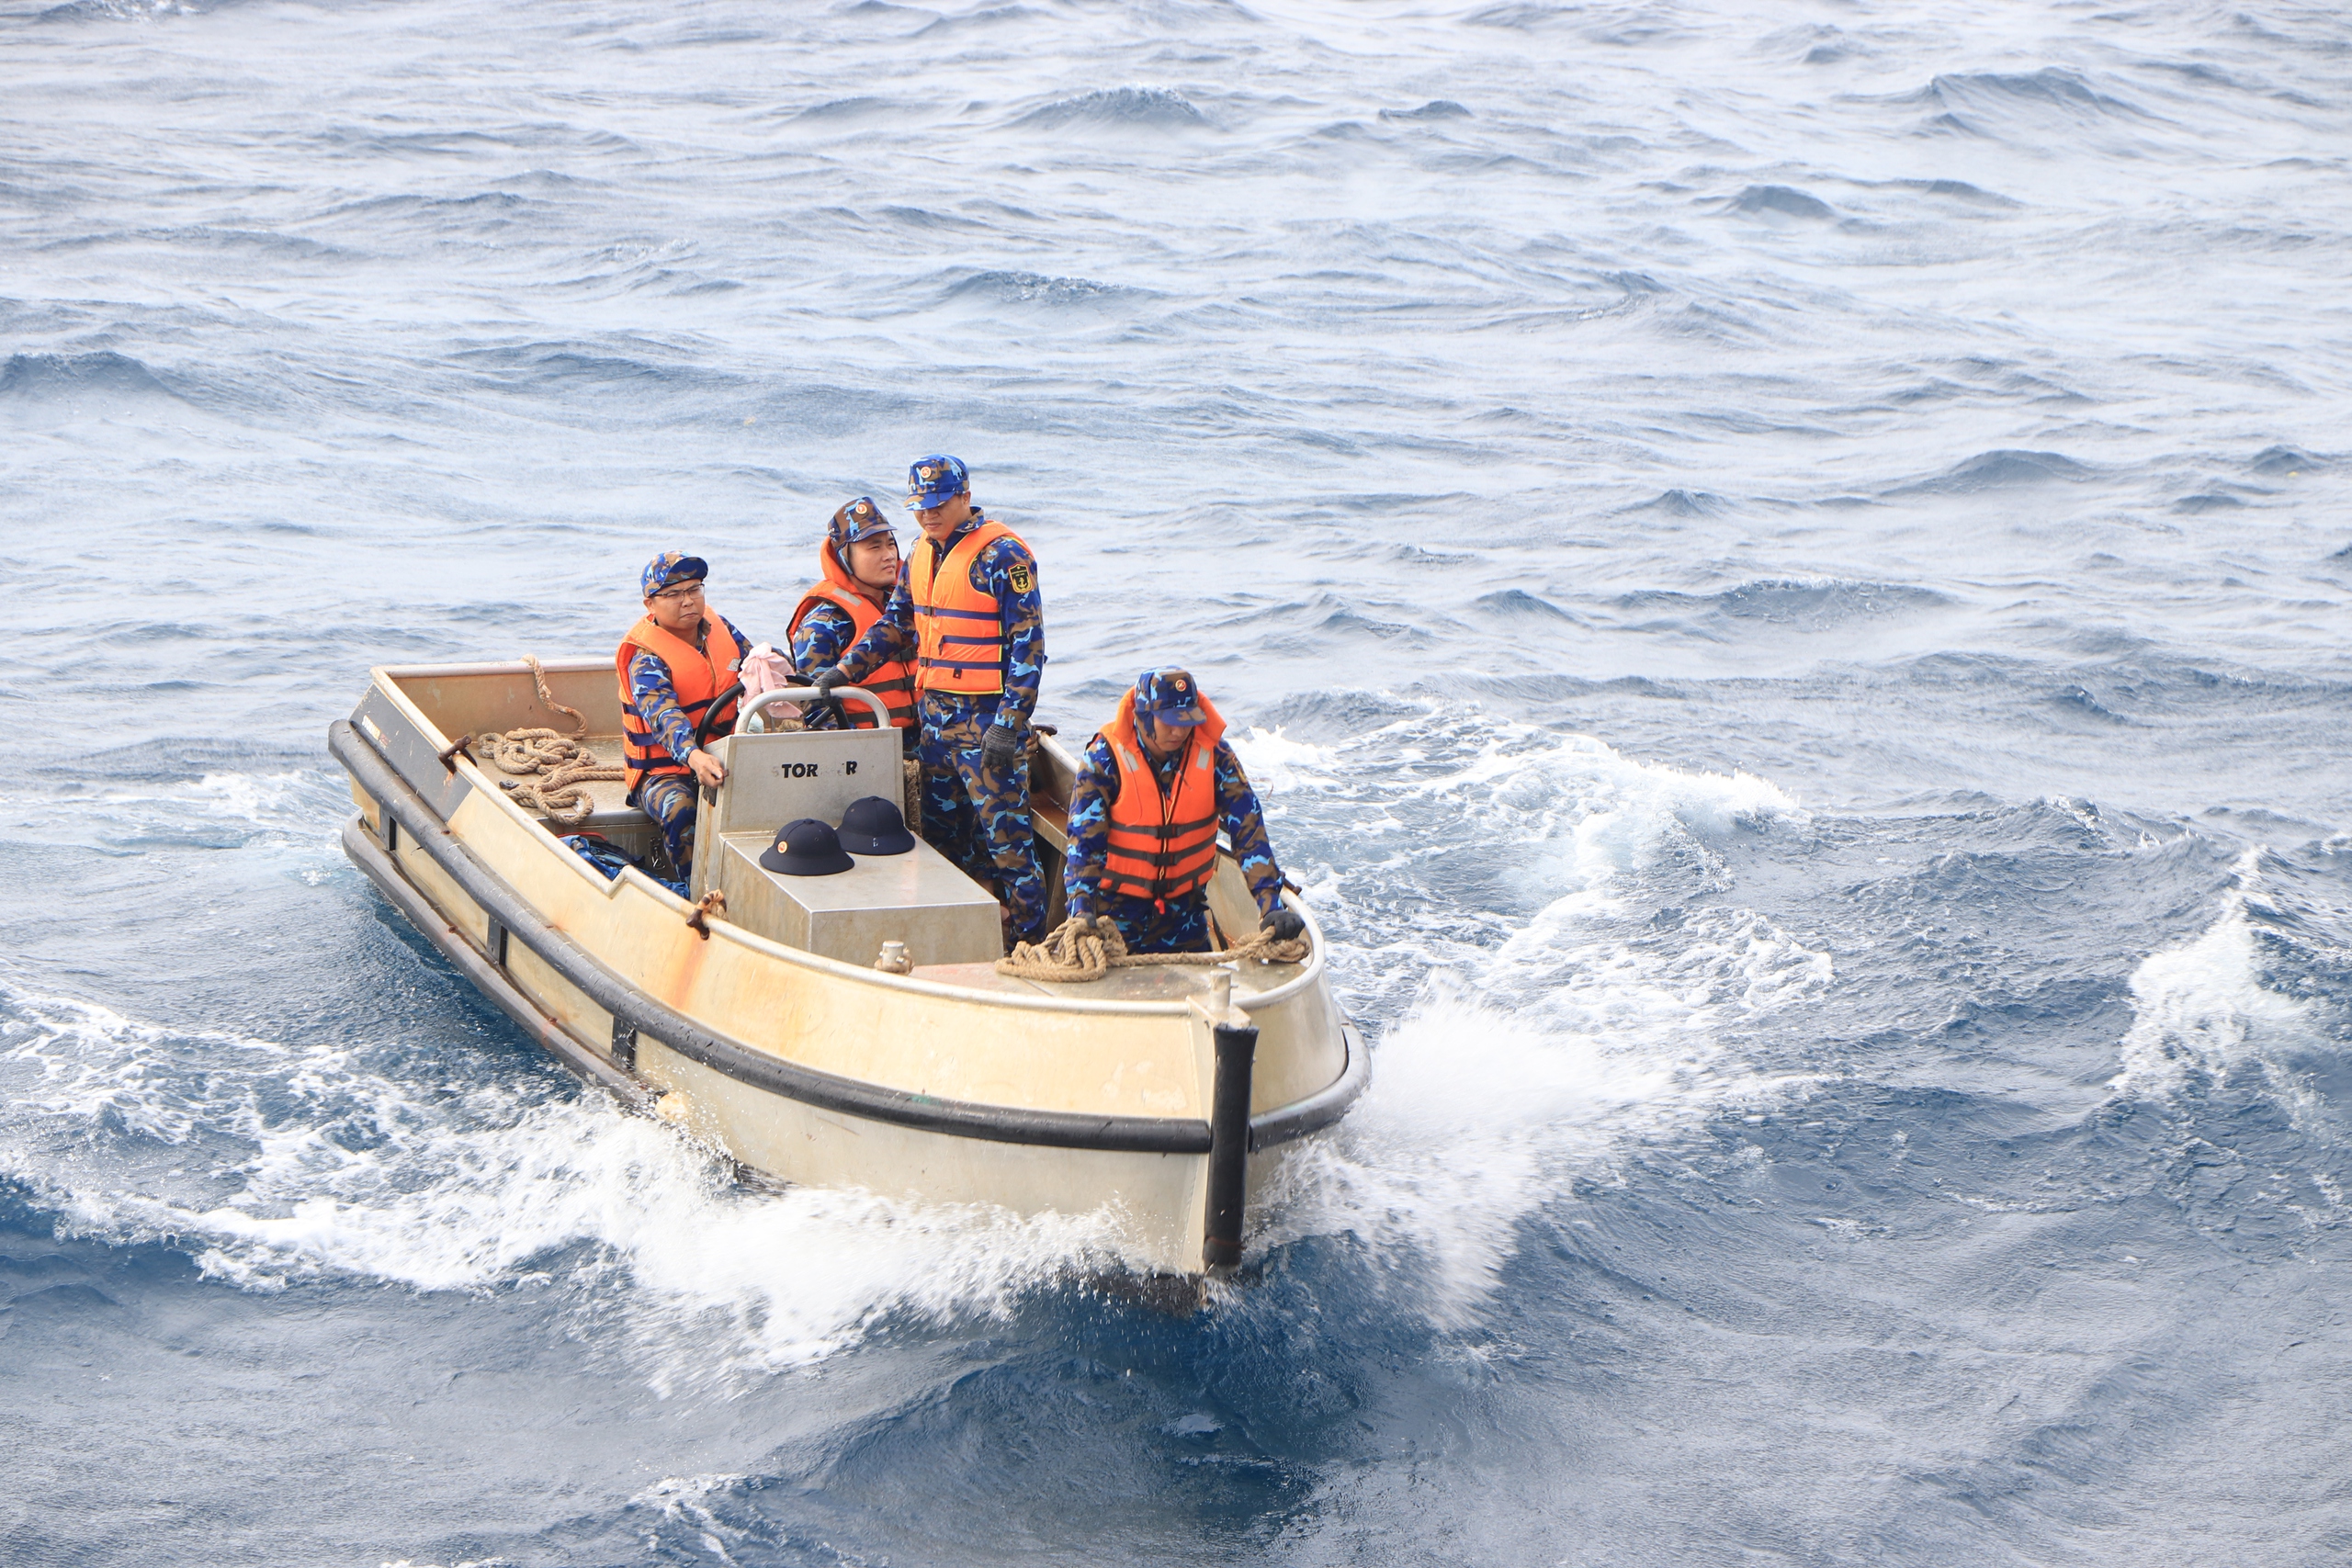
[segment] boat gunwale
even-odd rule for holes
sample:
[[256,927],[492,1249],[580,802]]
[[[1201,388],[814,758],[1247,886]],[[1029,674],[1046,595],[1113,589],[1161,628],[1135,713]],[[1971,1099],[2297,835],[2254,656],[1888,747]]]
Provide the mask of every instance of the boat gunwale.
[[[619,975],[549,920],[492,870],[439,818],[361,730],[345,719],[330,725],[330,750],[377,803],[482,911],[618,1022],[738,1082],[789,1100],[885,1123],[988,1141],[1103,1152],[1205,1155],[1212,1143],[1205,1119],[1091,1114],[943,1099],[829,1073],[737,1041],[663,1002]],[[1368,1083],[1369,1059],[1354,1029],[1340,1021],[1341,1074],[1313,1095],[1250,1119],[1250,1145],[1253,1150],[1292,1141],[1340,1120]],[[1063,1000],[1058,1010],[1182,1013],[1191,1004],[1073,1004]],[[989,995],[926,983],[924,987],[966,1002]],[[887,978],[834,961],[814,962],[860,979]],[[420,931],[438,949],[444,943],[429,928]]]
[[[1135,1016],[1183,1016],[1191,1010],[1190,1000],[1133,1001],[1012,993],[960,987],[948,982],[889,974],[786,946],[721,919],[710,922],[710,929],[760,954],[861,983],[988,1006]],[[516,660],[445,665],[376,666],[370,670],[371,681],[437,749],[451,740],[397,684],[398,680],[435,676],[528,675],[531,667]],[[1327,964],[1326,942],[1318,920],[1303,897],[1292,907],[1309,928],[1309,957],[1299,974],[1263,991],[1233,991],[1231,1002],[1246,1013],[1284,1003],[1323,976]],[[625,867],[619,876],[607,879],[579,856],[566,853],[564,859],[608,899],[627,879],[676,909],[683,919],[695,907],[636,866]],[[446,765],[469,769],[475,790],[535,833],[547,829],[499,787],[469,754],[459,753]],[[585,659],[539,661],[542,670],[571,673],[601,671],[606,665]],[[371,741],[368,748],[382,758],[384,752]]]

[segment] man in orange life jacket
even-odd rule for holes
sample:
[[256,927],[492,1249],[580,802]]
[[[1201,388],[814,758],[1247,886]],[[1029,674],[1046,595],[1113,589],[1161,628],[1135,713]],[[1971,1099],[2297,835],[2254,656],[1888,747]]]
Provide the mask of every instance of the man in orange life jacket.
[[1145,671],[1085,750],[1071,795],[1065,873],[1068,910],[1074,918],[1109,915],[1133,953],[1204,951],[1209,947],[1205,888],[1217,865],[1217,830],[1222,824],[1261,917],[1261,928],[1282,940],[1294,940],[1305,930],[1302,917],[1281,905],[1283,874],[1273,857],[1258,801],[1237,756],[1223,737],[1224,722],[1185,671],[1168,668]]
[[[718,695],[734,683],[742,654],[751,645],[730,621],[707,608],[703,592],[708,566],[699,558],[671,550],[654,558],[641,576],[646,615],[621,641],[616,656],[624,728],[624,757],[630,802],[660,824],[673,864],[681,878],[691,872],[698,784],[716,786],[727,777],[723,763],[695,743],[695,731]],[[712,734],[728,733],[739,705],[730,699],[709,728]]]
[[1028,802],[1027,732],[1046,660],[1041,602],[1034,557],[1023,540],[973,505],[966,466],[953,457],[934,454],[910,466],[908,498],[922,532],[886,610],[834,668],[816,672],[811,682],[821,692],[862,681],[890,661],[912,658],[921,734],[923,834],[933,844],[978,880],[995,883],[1009,941],[1042,937],[1047,897],[1035,853]]
[[[805,676],[832,667],[884,614],[901,574],[902,561],[894,531],[876,502],[863,495],[835,512],[820,550],[820,581],[805,592],[794,613],[787,633],[794,669]],[[860,684],[884,702],[909,753],[913,751],[920,734],[915,722],[914,669],[906,660],[891,660],[876,667]],[[848,703],[836,709],[818,705],[806,716],[810,728],[872,728],[874,716],[861,704]]]

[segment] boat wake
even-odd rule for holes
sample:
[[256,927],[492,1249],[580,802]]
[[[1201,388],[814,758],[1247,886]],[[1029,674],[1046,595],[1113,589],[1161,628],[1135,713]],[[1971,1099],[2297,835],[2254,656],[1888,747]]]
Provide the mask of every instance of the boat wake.
[[428,1292],[555,1291],[577,1327],[605,1331],[647,1359],[657,1382],[806,1364],[854,1343],[885,1316],[947,1319],[1007,1312],[1021,1294],[1086,1263],[1104,1266],[1105,1215],[1020,1218],[994,1210],[907,1206],[863,1193],[815,1189],[767,1191],[737,1186],[723,1162],[661,1125],[543,1074],[451,1079],[412,1062],[395,1075],[351,1050],[159,1028],[85,1002],[0,988],[0,1053],[11,1103],[0,1128],[0,1174],[56,1216],[61,1232],[121,1245],[161,1242],[185,1250],[206,1274],[247,1291],[279,1292],[322,1276],[360,1276]]
[[[1727,1108],[1765,1101],[1804,1080],[1760,1071],[1742,1059],[1742,1041],[1770,1014],[1816,995],[1832,980],[1831,962],[1756,913],[1727,903],[1672,908],[1672,897],[1727,892],[1720,845],[1731,833],[1803,827],[1803,809],[1768,782],[1640,762],[1595,739],[1461,715],[1441,722],[1432,713],[1313,756],[1274,736],[1238,741],[1248,766],[1340,835],[1349,817],[1382,822],[1403,842],[1436,841],[1460,873],[1464,836],[1479,841],[1532,913],[1489,929],[1422,931],[1380,949],[1375,963],[1405,962],[1414,990],[1376,1047],[1373,1089],[1331,1138],[1306,1150],[1289,1168],[1267,1223],[1269,1242],[1342,1235],[1387,1262],[1378,1276],[1445,1329],[1465,1325],[1514,1248],[1519,1222],[1584,1179],[1609,1179],[1616,1150],[1671,1135]],[[1369,906],[1400,911],[1429,867],[1407,851],[1356,887],[1359,874],[1331,874],[1341,921]],[[1377,759],[1396,759],[1411,781],[1374,802],[1340,780],[1384,775]],[[1361,951],[1342,966],[1363,970]]]
[[[420,1016],[378,1019],[303,1043],[153,1024],[74,998],[0,986],[0,1170],[71,1234],[183,1249],[207,1275],[247,1291],[280,1292],[328,1275],[374,1279],[424,1292],[545,1292],[576,1330],[641,1359],[657,1385],[806,1365],[861,1341],[879,1325],[1008,1314],[1034,1292],[1115,1268],[1109,1213],[1022,1218],[996,1210],[903,1204],[845,1190],[749,1190],[715,1156],[540,1067],[450,1036],[449,983]],[[1829,961],[1747,910],[1710,906],[1661,924],[1628,914],[1630,885],[1722,880],[1713,841],[1803,816],[1770,784],[1639,763],[1593,740],[1465,718],[1420,735],[1398,773],[1373,776],[1366,759],[1399,754],[1392,733],[1321,747],[1261,732],[1241,744],[1274,812],[1308,844],[1348,839],[1366,820],[1402,846],[1435,822],[1457,844],[1466,818],[1535,906],[1521,919],[1464,930],[1392,922],[1387,942],[1360,940],[1407,897],[1422,857],[1399,850],[1373,869],[1318,872],[1347,972],[1404,971],[1402,999],[1377,1039],[1374,1087],[1339,1136],[1293,1165],[1259,1224],[1266,1243],[1341,1235],[1383,1257],[1399,1304],[1449,1328],[1466,1322],[1512,1249],[1516,1224],[1578,1177],[1606,1174],[1612,1151],[1778,1089],[1739,1057],[1742,1031],[1828,982]],[[311,848],[275,808],[284,783],[209,780],[194,795],[243,828],[271,819],[264,846]]]

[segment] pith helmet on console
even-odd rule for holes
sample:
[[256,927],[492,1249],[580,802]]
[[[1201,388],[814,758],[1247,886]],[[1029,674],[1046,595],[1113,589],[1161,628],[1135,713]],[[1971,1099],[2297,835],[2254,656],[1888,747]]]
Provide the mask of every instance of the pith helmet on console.
[[900,806],[886,797],[867,795],[854,802],[845,809],[838,839],[843,847],[860,855],[895,855],[912,852],[916,839],[906,828]]
[[759,863],[765,869],[786,875],[826,875],[850,871],[855,863],[851,855],[842,850],[833,827],[819,819],[804,818],[786,823],[779,831],[772,847],[759,856]]

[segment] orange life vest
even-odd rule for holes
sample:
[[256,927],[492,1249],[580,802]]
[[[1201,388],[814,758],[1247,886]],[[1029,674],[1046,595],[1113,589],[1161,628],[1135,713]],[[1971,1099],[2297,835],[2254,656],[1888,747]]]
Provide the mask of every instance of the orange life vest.
[[1001,694],[1003,689],[1002,607],[993,595],[970,584],[971,569],[982,549],[1000,537],[1019,537],[1004,525],[984,518],[939,560],[928,538],[918,544],[907,564],[917,639],[915,690],[977,694]]
[[[854,580],[840,561],[830,539],[820,547],[824,580],[807,591],[793,614],[786,631],[787,644],[810,611],[819,604],[832,604],[846,612],[853,620],[853,646],[880,617],[881,611],[859,590]],[[913,665],[904,660],[893,660],[878,666],[859,685],[880,698],[888,711],[892,727],[908,728],[915,724]],[[853,700],[842,703],[845,722],[852,728],[871,728],[875,723],[871,711]]]
[[[623,744],[629,799],[634,800],[646,777],[691,771],[675,760],[636,707],[628,669],[635,652],[645,651],[659,657],[667,667],[682,711],[690,723],[699,726],[714,697],[736,682],[734,671],[742,656],[722,617],[713,610],[706,614],[707,631],[704,650],[657,626],[650,617],[641,619],[624,638],[615,655],[624,727]],[[734,698],[721,710],[713,733],[726,733],[741,704]]]
[[1216,871],[1218,807],[1215,779],[1215,753],[1225,727],[1216,708],[1204,697],[1197,699],[1208,722],[1193,729],[1178,762],[1171,793],[1163,793],[1152,761],[1138,740],[1132,690],[1123,695],[1113,719],[1100,733],[1110,742],[1119,771],[1119,794],[1110,807],[1107,852],[1100,889],[1119,897],[1153,899],[1159,906],[1206,886]]

